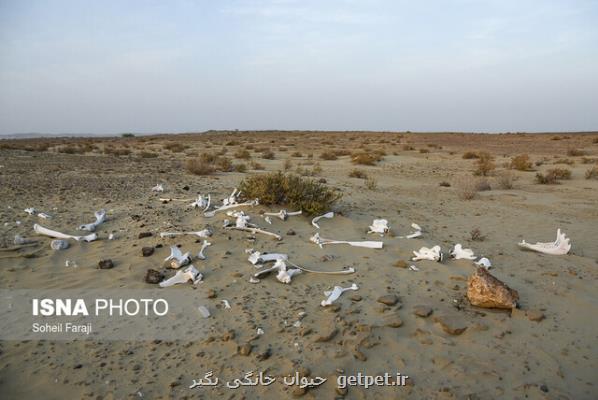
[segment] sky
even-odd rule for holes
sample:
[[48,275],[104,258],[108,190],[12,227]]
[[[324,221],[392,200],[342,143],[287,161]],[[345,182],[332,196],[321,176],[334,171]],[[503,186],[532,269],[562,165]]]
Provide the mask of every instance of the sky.
[[427,0],[417,1],[395,0],[271,0],[171,1],[0,0],[0,134],[40,132],[114,134],[123,133],[194,132],[212,129],[259,130],[263,129],[511,132],[598,130],[598,1],[574,0]]

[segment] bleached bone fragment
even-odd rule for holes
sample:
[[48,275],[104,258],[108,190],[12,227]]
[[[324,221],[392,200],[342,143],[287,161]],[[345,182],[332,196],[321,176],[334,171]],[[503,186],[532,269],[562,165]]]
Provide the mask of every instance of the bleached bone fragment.
[[267,217],[264,217],[264,219],[267,223],[271,225],[272,224],[272,220],[271,219],[269,216],[265,216]]
[[203,306],[198,306],[198,310],[204,319],[205,318],[209,318],[211,314],[210,313],[207,307]]
[[450,254],[451,257],[457,260],[461,259],[474,260],[476,257],[471,249],[464,249],[461,244],[458,243],[451,249]]
[[51,219],[52,217],[50,215],[43,212],[40,212],[36,215],[40,218],[45,219]]
[[104,222],[106,218],[106,212],[103,208],[102,210],[96,211],[94,214],[96,219],[97,220],[92,223],[88,224],[80,225],[78,229],[81,230],[87,231],[94,232],[97,226]]
[[157,185],[151,188],[153,189],[150,189],[154,192],[164,192],[164,188],[162,184],[160,182],[159,184],[155,184]]
[[419,268],[418,267],[414,265],[411,265],[407,268],[410,270],[415,271],[419,271]]
[[165,280],[159,283],[159,287],[169,287],[178,284],[186,283],[191,281],[195,284],[201,281],[203,277],[201,273],[192,265],[191,265],[181,272],[181,270],[177,271],[175,275],[167,280]]
[[206,258],[204,251],[208,246],[211,246],[211,243],[206,240],[204,240],[202,244],[202,246],[198,254],[198,258],[202,260],[205,260]]
[[383,248],[383,242],[379,241],[347,241],[327,239],[320,237],[318,232],[316,234],[311,237],[310,241],[318,245],[319,245],[322,249],[323,245],[338,244],[347,244],[354,247],[362,247],[366,248],[379,249]]
[[31,215],[35,215],[37,212],[35,208],[31,207],[30,208],[26,208],[24,211],[28,214]]
[[256,284],[260,282],[260,280],[256,278],[252,277],[250,277],[249,282],[249,283]]
[[25,238],[18,234],[14,236],[14,244],[18,246],[22,245],[33,244],[31,243],[36,243],[37,241],[30,239]]
[[226,206],[236,204],[238,203],[237,199],[240,195],[240,192],[238,192],[237,188],[234,188],[233,191],[230,196],[222,200],[223,206]]
[[189,252],[183,254],[179,248],[175,246],[170,246],[171,254],[165,258],[164,262],[169,262],[168,264],[170,268],[177,269],[191,262],[191,258],[190,257]]
[[289,216],[294,216],[303,214],[302,213],[302,211],[289,212],[285,209],[281,209],[278,213],[274,213],[268,212],[264,213],[264,215],[273,216],[275,216],[284,221],[286,221],[287,220]]
[[426,260],[441,262],[443,259],[443,254],[440,247],[438,245],[431,248],[423,247],[418,251],[413,251],[415,257],[412,258],[413,261]]
[[223,304],[225,309],[231,309],[231,307],[229,301],[225,299],[221,300],[221,301]]
[[561,233],[560,227],[557,231],[557,236],[555,242],[538,242],[534,244],[530,244],[523,240],[518,244],[521,248],[538,252],[551,255],[564,255],[569,252],[571,248],[570,239],[566,237],[566,233]]
[[209,193],[206,197],[205,195],[205,197],[200,194],[194,202],[189,205],[193,207],[194,208],[199,208],[203,210],[205,212],[209,208],[211,200],[211,197]]
[[48,214],[43,212],[38,212],[35,208],[31,207],[30,208],[26,208],[24,211],[28,214],[34,216],[32,215],[36,215],[40,218],[45,219],[50,219],[51,217],[52,216]]
[[399,236],[399,238],[403,238],[410,239],[416,238],[422,236],[422,228],[417,224],[412,222],[411,227],[416,231],[406,236]]
[[355,270],[352,266],[346,269],[337,271],[317,271],[305,268],[295,264],[291,262],[288,263],[292,265],[292,266],[305,272],[318,274],[335,275],[342,275],[351,274],[355,272]]
[[77,265],[76,261],[66,260],[65,265],[67,267],[71,267],[76,268],[78,267],[78,263]]
[[68,248],[69,247],[69,243],[67,240],[61,239],[54,239],[56,240],[52,240],[50,244],[51,249],[56,250],[63,250]]
[[492,266],[492,265],[489,259],[485,257],[483,257],[476,261],[475,264],[484,268],[487,270],[489,270]]
[[271,253],[263,254],[257,251],[253,251],[250,255],[248,259],[253,265],[260,264],[280,259],[284,261],[288,260],[288,255],[280,253]]
[[389,231],[388,221],[385,219],[374,219],[372,224],[373,225],[369,226],[369,230],[368,233],[377,233],[381,235],[379,236],[382,236]]
[[263,329],[258,327],[256,333],[256,334],[260,336],[264,334],[264,330]]
[[278,240],[280,240],[283,238],[279,235],[268,231],[263,230],[259,228],[255,225],[249,223],[250,217],[242,212],[230,213],[231,216],[236,216],[235,226],[230,226],[230,224],[226,224],[224,227],[227,229],[231,229],[250,232],[254,234],[259,233],[267,235],[274,237]]
[[115,240],[116,237],[115,237],[114,233],[110,233],[108,237],[108,240]]
[[300,274],[302,271],[299,269],[291,268],[293,269],[287,269],[286,267],[280,269],[276,277],[279,282],[286,284],[290,284],[293,276]]
[[237,203],[224,205],[218,208],[211,211],[208,211],[204,212],[204,216],[207,217],[213,217],[216,213],[220,212],[234,208],[245,206],[255,206],[259,205],[259,199],[253,199],[255,200],[248,201],[241,203]]
[[339,286],[335,286],[332,291],[325,291],[324,294],[327,298],[328,299],[321,301],[321,306],[326,306],[330,305],[340,297],[345,291],[352,290],[359,290],[358,286],[354,283],[349,287],[347,288],[343,288]]
[[317,222],[322,218],[330,219],[334,217],[334,212],[329,212],[322,215],[316,217],[312,219],[311,224],[318,229],[320,229],[319,223],[318,225]]
[[85,236],[78,236],[65,234],[63,233],[46,228],[38,224],[34,224],[34,231],[38,234],[60,239],[73,239],[77,241],[84,241],[89,242],[93,241],[97,239],[97,234],[93,233]]
[[200,238],[207,238],[211,237],[213,233],[212,229],[208,227],[200,231],[178,232],[161,232],[160,235],[161,238],[172,238],[178,236],[188,235],[192,235],[196,236]]

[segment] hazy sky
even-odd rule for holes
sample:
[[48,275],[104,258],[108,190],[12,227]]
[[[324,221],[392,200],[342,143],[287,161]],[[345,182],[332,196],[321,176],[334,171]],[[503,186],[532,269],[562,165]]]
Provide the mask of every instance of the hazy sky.
[[73,133],[166,132],[199,131],[210,129],[281,129],[513,131],[598,130],[598,1],[454,0],[438,1],[358,0],[308,1],[278,0],[198,1],[60,1],[0,0],[0,134],[23,132]]

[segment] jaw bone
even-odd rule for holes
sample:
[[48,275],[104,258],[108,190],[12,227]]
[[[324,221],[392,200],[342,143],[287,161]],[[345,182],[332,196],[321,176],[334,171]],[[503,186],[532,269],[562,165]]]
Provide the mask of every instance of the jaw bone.
[[462,245],[458,243],[453,248],[450,252],[451,257],[452,257],[457,260],[462,259],[472,260],[476,259],[474,252],[470,249],[466,249],[462,248]]
[[164,192],[164,188],[162,184],[160,184],[162,183],[158,184],[152,188],[152,191],[155,192]]
[[77,241],[84,241],[89,242],[93,241],[97,239],[97,234],[93,233],[85,236],[77,236],[65,234],[60,232],[49,229],[37,224],[34,224],[34,231],[38,234],[60,239],[73,239]]
[[423,247],[418,251],[413,251],[415,257],[412,258],[413,261],[426,260],[441,262],[443,259],[443,254],[440,247],[438,245],[431,248]]
[[273,216],[275,216],[284,221],[288,220],[288,216],[292,216],[301,215],[302,211],[291,212],[287,212],[287,210],[283,209],[282,209],[277,213],[264,213],[264,215]]
[[311,223],[315,228],[320,229],[320,226],[316,223],[322,218],[330,219],[334,217],[334,212],[328,212],[328,213],[318,216],[312,219]]
[[379,236],[382,236],[389,231],[388,221],[385,219],[374,219],[372,225],[368,227],[371,229],[367,232],[369,233],[377,233],[381,235]]
[[200,194],[194,202],[190,204],[191,207],[196,208],[200,208],[205,212],[210,207],[211,197],[209,193],[206,197],[205,195],[205,197]]
[[197,236],[201,238],[207,238],[211,237],[213,233],[212,229],[208,227],[208,228],[204,229],[200,231],[188,232],[161,232],[160,235],[161,238],[172,238],[177,236],[188,235],[193,235]]
[[191,258],[190,257],[189,252],[183,254],[179,248],[175,246],[170,246],[171,254],[163,260],[166,262],[171,261],[167,264],[171,267],[169,268],[177,269],[191,262]]
[[538,242],[534,244],[530,244],[523,240],[518,244],[521,248],[530,250],[546,254],[553,255],[564,255],[568,253],[571,248],[570,239],[566,237],[566,233],[561,233],[560,227],[557,231],[557,236],[555,242]]
[[211,246],[211,243],[206,240],[204,240],[201,248],[198,254],[198,258],[205,261],[206,257],[203,252],[209,246]]
[[203,276],[193,265],[191,265],[183,271],[177,271],[175,275],[169,279],[161,282],[159,284],[160,287],[167,287],[182,283],[187,283],[188,281],[192,281],[194,285],[198,283],[202,280]]
[[78,229],[80,230],[94,232],[97,226],[104,222],[106,218],[106,212],[103,208],[102,210],[97,211],[93,214],[95,214],[96,221],[92,223],[88,224],[80,225]]
[[284,261],[288,260],[288,255],[280,253],[274,253],[262,254],[258,251],[253,251],[255,252],[251,252],[248,261],[252,263],[253,265],[260,264],[280,259]]
[[326,291],[325,290],[324,295],[329,297],[321,302],[321,306],[326,306],[330,305],[341,296],[342,293],[349,290],[359,290],[358,286],[354,283],[349,287],[347,288],[343,288],[339,286],[335,286],[333,290],[331,291]]
[[415,232],[405,236],[399,236],[399,238],[403,238],[410,239],[416,238],[422,236],[422,229],[418,224],[414,223],[412,223],[411,226],[415,231]]
[[310,240],[312,242],[319,245],[321,249],[323,245],[336,244],[347,244],[354,247],[362,247],[376,249],[381,249],[383,246],[383,242],[379,241],[344,241],[321,238],[317,232],[316,234],[311,237]]

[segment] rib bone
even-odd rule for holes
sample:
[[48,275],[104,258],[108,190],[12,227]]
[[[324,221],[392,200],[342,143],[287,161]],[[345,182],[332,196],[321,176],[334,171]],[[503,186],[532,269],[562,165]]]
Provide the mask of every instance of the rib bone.
[[87,231],[94,232],[97,226],[104,222],[106,218],[106,212],[104,209],[94,212],[96,220],[92,223],[88,224],[80,225],[78,229],[81,230]]
[[77,241],[84,241],[89,242],[93,241],[97,239],[97,234],[93,233],[85,236],[77,236],[65,234],[63,233],[46,228],[38,224],[34,224],[34,231],[38,234],[60,239],[73,239]]
[[325,218],[330,219],[334,217],[334,212],[328,212],[328,213],[318,216],[312,219],[311,224],[318,229],[320,229],[320,227],[317,223],[321,218]]
[[301,215],[303,211],[289,212],[285,209],[281,209],[278,213],[264,213],[264,215],[275,216],[279,218],[284,221],[288,220],[288,216],[292,216]]
[[187,235],[193,235],[197,236],[201,238],[209,238],[213,233],[212,229],[208,227],[208,228],[204,229],[200,231],[188,232],[161,232],[160,235],[161,238],[170,238],[178,236]]
[[191,265],[183,271],[179,270],[174,276],[167,280],[160,282],[159,285],[161,287],[169,287],[177,284],[186,283],[189,281],[191,281],[195,284],[199,283],[203,277],[201,273],[192,265]]
[[374,219],[372,225],[368,227],[371,229],[367,232],[369,233],[377,233],[381,236],[388,232],[389,228],[387,219]]
[[441,250],[440,246],[435,246],[431,248],[423,247],[418,251],[413,251],[415,257],[412,258],[413,261],[428,260],[440,262],[443,258],[443,254]]
[[546,254],[553,255],[564,255],[568,253],[571,248],[570,239],[566,237],[566,233],[561,233],[560,227],[557,231],[557,236],[555,242],[538,242],[534,244],[530,244],[523,240],[518,244],[521,248],[530,250]]
[[189,263],[190,263],[191,259],[188,251],[184,255],[179,248],[175,246],[170,246],[171,254],[163,260],[166,262],[170,261],[169,264],[170,268],[177,269]]
[[201,248],[198,254],[198,258],[205,261],[206,257],[203,252],[206,248],[212,244],[206,240],[204,240]]
[[322,249],[323,245],[336,244],[347,244],[354,247],[362,247],[376,249],[381,249],[383,246],[383,242],[379,241],[346,241],[336,240],[321,238],[318,232],[310,238],[311,242],[318,244]]
[[291,265],[305,272],[318,274],[335,275],[343,275],[350,274],[355,272],[355,269],[351,267],[347,269],[338,271],[317,271],[308,269],[304,267],[302,267],[291,262],[288,263],[291,264]]
[[350,290],[359,290],[358,286],[354,283],[349,287],[347,288],[343,288],[339,286],[335,286],[333,290],[331,291],[326,291],[325,290],[324,295],[329,297],[321,302],[321,306],[326,306],[330,305],[340,297],[343,292]]
[[456,244],[452,250],[450,252],[451,257],[455,258],[457,260],[462,259],[473,260],[476,258],[473,251],[470,249],[463,249],[461,244]]

